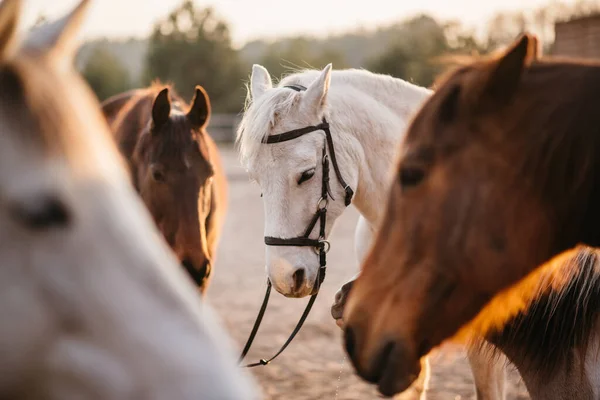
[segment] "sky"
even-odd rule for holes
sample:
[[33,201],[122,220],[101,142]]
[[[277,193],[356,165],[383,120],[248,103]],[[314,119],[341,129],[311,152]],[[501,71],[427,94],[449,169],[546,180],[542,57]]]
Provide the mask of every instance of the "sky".
[[[470,26],[479,28],[494,12],[523,9],[534,9],[550,0],[401,0],[245,0],[207,0],[195,2],[201,6],[212,5],[219,15],[229,22],[234,42],[238,46],[257,38],[273,39],[279,36],[298,34],[325,35],[329,33],[337,33],[360,27],[370,29],[424,12],[442,20],[457,19]],[[154,23],[179,4],[181,0],[94,0],[81,36],[86,39],[104,36],[115,38],[132,36],[141,37],[148,35]],[[42,14],[50,18],[60,16],[76,5],[80,0],[25,0],[25,14],[23,26],[28,27]],[[575,0],[566,0],[569,4]]]

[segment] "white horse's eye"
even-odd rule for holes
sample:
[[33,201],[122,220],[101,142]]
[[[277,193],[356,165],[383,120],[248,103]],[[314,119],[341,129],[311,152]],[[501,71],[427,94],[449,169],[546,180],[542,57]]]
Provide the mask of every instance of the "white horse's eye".
[[304,171],[298,180],[298,185],[299,185],[306,181],[310,179],[314,176],[315,172],[315,168],[311,168],[310,170]]
[[54,196],[41,196],[36,198],[32,198],[13,205],[11,210],[13,215],[18,221],[31,230],[44,230],[54,228],[64,227],[68,225],[71,219],[71,216],[64,203]]

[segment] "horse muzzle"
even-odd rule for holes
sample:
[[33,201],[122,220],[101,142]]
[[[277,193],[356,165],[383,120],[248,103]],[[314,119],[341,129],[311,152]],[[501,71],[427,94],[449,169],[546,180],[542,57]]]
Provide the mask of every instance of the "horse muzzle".
[[199,286],[202,291],[204,291],[207,281],[212,271],[212,266],[210,260],[206,259],[198,266],[188,259],[183,259],[181,262],[182,267],[184,268],[197,286]]

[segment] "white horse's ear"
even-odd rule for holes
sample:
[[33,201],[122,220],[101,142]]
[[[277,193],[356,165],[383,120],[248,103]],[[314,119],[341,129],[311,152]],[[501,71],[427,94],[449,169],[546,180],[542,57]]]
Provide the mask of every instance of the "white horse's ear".
[[55,22],[45,24],[29,32],[24,47],[36,49],[49,52],[59,64],[66,66],[72,66],[75,57],[80,44],[79,35],[79,31],[84,20],[86,12],[91,2],[90,0],[81,0],[78,6],[70,13]]
[[303,96],[303,102],[304,106],[308,107],[313,111],[320,115],[325,105],[328,92],[330,86],[332,65],[330,62],[322,71],[318,78],[310,84]]
[[252,68],[251,83],[251,94],[253,99],[255,100],[262,96],[266,91],[272,88],[272,82],[271,78],[267,69],[260,65],[254,64]]
[[22,0],[4,0],[0,5],[0,60],[5,60],[11,56],[15,50],[17,43],[17,29],[22,6]]

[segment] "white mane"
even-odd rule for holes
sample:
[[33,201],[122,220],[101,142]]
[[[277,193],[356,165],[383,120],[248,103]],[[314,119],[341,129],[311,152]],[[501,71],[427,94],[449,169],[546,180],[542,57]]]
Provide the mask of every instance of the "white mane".
[[[290,89],[281,89],[287,85],[298,84],[308,87],[310,83],[317,79],[321,71],[315,70],[303,70],[290,75],[282,79],[277,86],[270,89],[257,99],[253,99],[249,92],[244,116],[238,128],[236,142],[239,148],[239,152],[242,164],[246,166],[256,157],[260,149],[260,145],[267,136],[281,132],[273,132],[273,128],[281,116],[289,112],[298,97],[299,93]],[[408,89],[403,91],[406,95],[398,99],[399,108],[405,107],[407,115],[414,107],[415,99],[405,96],[413,93],[421,97],[428,95],[431,91],[402,80],[383,75],[375,74],[365,70],[353,69],[332,71],[332,83],[330,91],[330,98],[345,87],[350,86],[365,96],[373,97],[373,92],[379,92],[382,96],[389,92],[398,92],[399,86]]]

